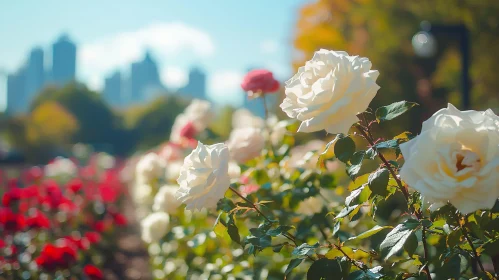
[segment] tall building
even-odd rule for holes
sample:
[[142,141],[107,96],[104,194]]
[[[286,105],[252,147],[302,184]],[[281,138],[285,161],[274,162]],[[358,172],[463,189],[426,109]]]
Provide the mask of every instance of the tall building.
[[37,47],[32,50],[29,57],[26,68],[26,75],[25,86],[27,102],[28,104],[34,97],[42,88],[44,84],[45,77],[44,62],[44,54],[41,48]]
[[190,96],[190,97],[205,100],[207,99],[206,90],[206,75],[204,71],[197,67],[195,67],[190,70],[188,80],[188,84],[178,91],[183,95]]
[[8,114],[16,114],[21,113],[25,111],[27,107],[26,90],[26,72],[24,68],[20,68],[17,72],[12,74],[8,75],[7,80],[7,108],[6,110]]
[[130,101],[134,103],[138,103],[146,101],[152,97],[157,93],[165,89],[164,88],[160,80],[159,75],[158,68],[156,63],[149,52],[147,52],[143,60],[138,62],[133,63],[131,67],[130,86],[131,88]]
[[121,72],[117,71],[105,79],[105,84],[103,92],[104,98],[109,105],[114,106],[119,106],[123,105],[122,83]]
[[67,35],[63,35],[53,44],[52,61],[52,81],[57,85],[63,85],[74,80],[75,80],[76,68],[76,46],[70,39]]

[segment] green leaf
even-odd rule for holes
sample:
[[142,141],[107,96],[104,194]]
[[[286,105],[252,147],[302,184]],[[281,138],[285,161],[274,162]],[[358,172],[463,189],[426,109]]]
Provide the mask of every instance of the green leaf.
[[413,231],[409,237],[404,245],[404,248],[406,252],[407,252],[409,256],[412,256],[415,252],[418,246],[418,240],[415,233]]
[[316,244],[312,245],[310,245],[306,243],[304,243],[297,247],[293,250],[292,255],[295,256],[305,257],[308,255],[312,255],[315,253],[315,249],[319,247],[319,243],[317,242]]
[[388,226],[381,226],[377,225],[372,228],[354,237],[349,238],[348,240],[360,239],[364,239],[369,237],[385,229],[389,229],[394,227]]
[[443,276],[445,275],[445,278],[452,279],[459,279],[461,275],[461,260],[460,256],[457,254],[445,260],[443,265],[440,271],[437,275],[439,274]]
[[365,154],[369,159],[374,160],[377,154],[376,150],[375,149],[371,147],[371,148],[368,149]]
[[335,219],[341,218],[345,217],[355,210],[360,205],[351,205],[353,206],[348,206],[342,209],[338,215],[336,215]]
[[231,239],[235,242],[239,244],[241,244],[241,242],[239,232],[237,227],[235,224],[234,218],[233,215],[229,215],[229,218],[227,224],[228,233]]
[[399,140],[397,139],[391,139],[393,140],[389,140],[377,143],[374,147],[377,149],[395,149],[399,148]]
[[222,211],[227,213],[234,209],[236,207],[234,203],[229,199],[225,198],[223,198],[217,202],[217,210],[222,210]]
[[335,138],[333,140],[326,144],[326,146],[324,150],[319,156],[317,164],[320,169],[324,170],[325,168],[325,161],[329,159],[332,157],[331,153],[329,150],[330,147],[342,136],[341,134],[337,134]]
[[277,253],[281,251],[282,249],[286,244],[287,243],[282,243],[284,244],[274,245],[272,249],[273,251],[273,252]]
[[407,220],[403,222],[404,226],[409,229],[415,229],[421,225],[420,221],[419,221],[415,219],[410,218],[408,219]]
[[284,273],[285,275],[285,279],[287,279],[287,277],[293,269],[300,265],[302,263],[303,259],[298,258],[296,259],[292,259],[286,269]]
[[324,258],[316,261],[311,265],[307,273],[307,280],[325,280],[346,279],[342,275],[344,274],[341,266],[337,259],[330,259]]
[[355,151],[355,143],[350,137],[346,136],[346,137],[339,138],[336,142],[334,146],[334,152],[336,157],[341,161],[345,163],[349,163],[348,162],[353,155]]
[[348,276],[348,280],[373,280],[382,278],[383,276],[384,275],[379,272],[383,269],[382,268],[381,266],[377,266],[372,268],[365,271],[361,270],[358,270],[352,273]]
[[401,250],[413,231],[413,229],[409,228],[404,224],[399,224],[391,231],[387,235],[383,241],[380,245],[380,249],[382,252],[386,252],[385,260],[386,260]]
[[269,235],[274,237],[282,234],[287,232],[293,228],[292,226],[285,226],[281,225],[277,227],[278,228],[268,230],[267,233]]
[[350,160],[350,164],[347,168],[346,170],[349,177],[354,181],[361,169],[363,160],[365,155],[365,151],[359,151],[354,153]]
[[364,188],[366,187],[364,186],[361,187],[352,191],[349,196],[347,196],[345,200],[345,204],[346,206],[350,206],[353,202],[356,202]]
[[462,235],[460,230],[458,229],[457,229],[449,233],[446,238],[446,243],[449,248],[452,248],[457,245],[461,242],[461,237]]
[[368,179],[368,183],[369,187],[373,193],[385,197],[389,194],[387,189],[389,178],[389,173],[388,169],[384,168],[382,168],[377,170],[373,173],[371,173]]
[[401,115],[407,111],[411,108],[417,105],[417,103],[404,101],[399,101],[386,106],[383,106],[377,109],[375,114],[378,121],[380,123],[384,121],[392,120]]

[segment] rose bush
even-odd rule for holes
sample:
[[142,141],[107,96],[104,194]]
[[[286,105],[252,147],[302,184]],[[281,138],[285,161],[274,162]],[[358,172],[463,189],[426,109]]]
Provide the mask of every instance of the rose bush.
[[[148,215],[160,212],[162,217],[170,218],[163,235],[144,239],[148,245],[155,277],[159,279],[447,279],[495,279],[499,270],[499,206],[498,202],[499,120],[493,112],[459,111],[451,105],[441,110],[424,123],[420,135],[414,136],[407,132],[386,139],[382,128],[417,104],[403,100],[375,109],[368,109],[369,104],[379,90],[376,80],[378,72],[372,69],[368,59],[341,52],[320,50],[285,85],[285,98],[280,107],[292,120],[276,121],[269,113],[264,120],[243,111],[235,112],[233,121],[234,130],[227,143],[213,144],[201,130],[194,136],[199,146],[181,145],[182,139],[172,138],[167,145],[179,146],[186,159],[179,171],[168,171],[169,166],[178,166],[178,159],[167,160],[166,174],[158,179],[158,185],[175,185],[174,174],[178,174],[177,202],[171,201],[171,190],[163,191],[152,188],[149,197],[159,196],[157,206],[145,205]],[[303,143],[296,133],[325,130],[333,135]],[[258,139],[242,131],[262,131]],[[172,208],[183,203],[176,211],[169,208],[167,200]],[[238,165],[230,161],[230,154]]]

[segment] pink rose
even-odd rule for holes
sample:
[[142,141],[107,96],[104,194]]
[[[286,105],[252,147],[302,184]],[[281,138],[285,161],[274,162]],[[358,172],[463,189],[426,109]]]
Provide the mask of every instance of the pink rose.
[[256,69],[258,70],[253,70],[247,73],[243,80],[241,85],[242,89],[248,92],[253,93],[260,93],[262,94],[275,92],[279,89],[280,83],[273,77],[273,73],[267,70],[261,69]]

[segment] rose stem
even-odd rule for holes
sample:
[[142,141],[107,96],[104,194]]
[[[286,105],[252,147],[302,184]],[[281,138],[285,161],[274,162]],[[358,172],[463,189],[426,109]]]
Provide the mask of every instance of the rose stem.
[[[360,132],[368,142],[373,149],[377,152],[378,156],[384,164],[389,171],[396,182],[399,188],[402,192],[407,202],[409,202],[410,195],[409,195],[408,191],[397,176],[393,168],[379,150],[375,149],[375,144],[366,118],[364,113],[362,113],[362,118],[361,123],[365,123],[365,127],[361,125],[356,126]],[[422,226],[422,240],[424,252],[424,258],[428,263],[429,255],[426,239],[426,231],[425,226]],[[423,219],[423,214],[419,211],[415,211],[413,205],[410,205],[410,210],[416,215],[419,220]],[[424,270],[428,280],[432,280],[428,265],[424,265]]]
[[[475,259],[478,264],[483,272],[485,272],[485,270],[481,261],[480,258],[477,253],[470,237],[466,228],[461,225],[460,220],[460,219],[457,214],[453,211],[453,215],[462,232],[471,248],[473,252],[474,256]],[[467,224],[467,221],[465,217],[464,220],[464,224]]]

